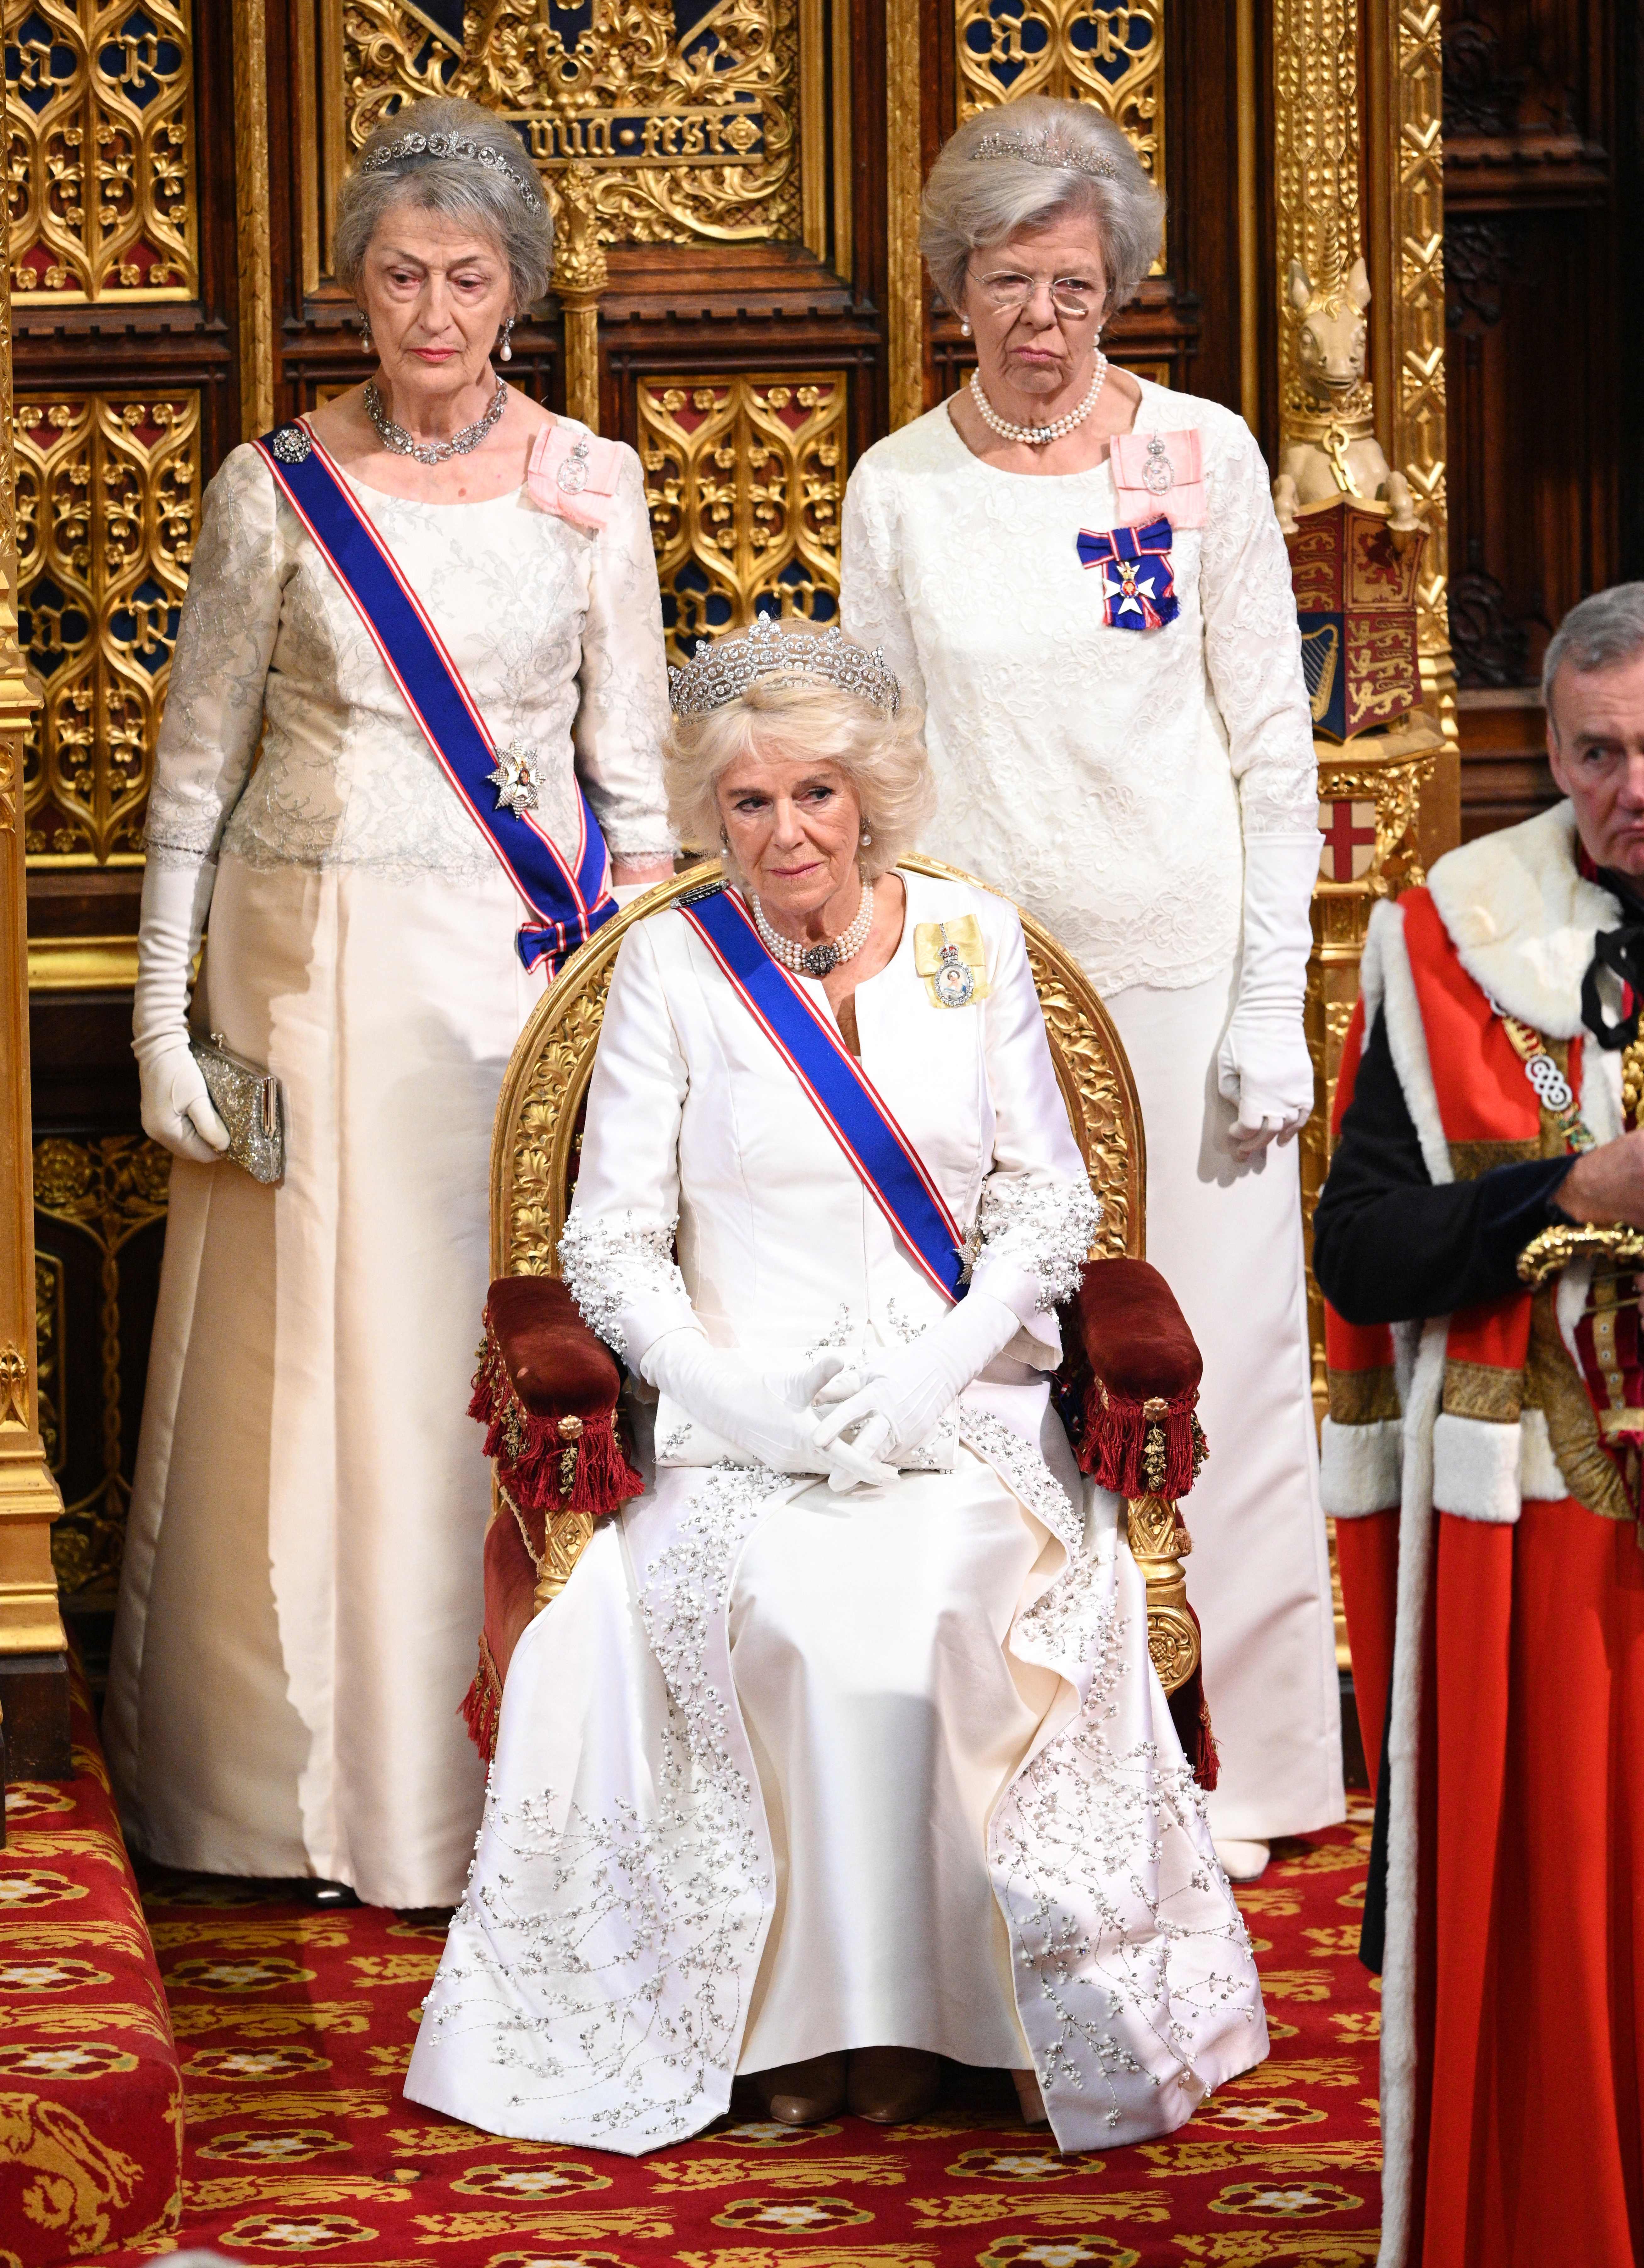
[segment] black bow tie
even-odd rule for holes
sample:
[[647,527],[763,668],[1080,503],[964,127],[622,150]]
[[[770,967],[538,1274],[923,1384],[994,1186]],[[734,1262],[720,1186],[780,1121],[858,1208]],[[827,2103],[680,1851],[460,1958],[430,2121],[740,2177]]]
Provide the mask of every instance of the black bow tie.
[[[1632,881],[1611,870],[1596,869],[1593,877],[1616,897],[1621,908],[1621,922],[1615,929],[1596,933],[1593,958],[1582,980],[1582,1004],[1583,1023],[1603,1049],[1612,1050],[1630,1045],[1637,1036],[1644,998],[1644,905],[1634,895]],[[1624,1012],[1617,1022],[1606,1022],[1596,982],[1600,968],[1608,968],[1622,985]]]

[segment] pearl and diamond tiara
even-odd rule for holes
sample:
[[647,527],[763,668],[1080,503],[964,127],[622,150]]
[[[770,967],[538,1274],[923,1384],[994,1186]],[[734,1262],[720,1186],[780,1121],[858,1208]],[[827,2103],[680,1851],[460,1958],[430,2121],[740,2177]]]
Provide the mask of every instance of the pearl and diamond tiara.
[[856,696],[891,718],[899,708],[900,688],[879,649],[868,650],[846,637],[836,623],[823,633],[786,627],[773,617],[757,616],[743,635],[701,642],[686,667],[670,671],[670,698],[675,715],[704,715],[741,696],[758,680],[774,680],[781,684],[815,683],[832,685]]
[[1095,178],[1118,179],[1119,169],[1112,158],[1077,147],[1055,128],[994,130],[983,134],[971,153],[972,161],[1007,158],[1048,168],[1077,171]]
[[540,210],[541,199],[523,173],[494,150],[453,132],[426,134],[411,130],[371,152],[360,165],[360,172],[385,171],[407,158],[460,158],[469,160],[505,177],[533,213]]

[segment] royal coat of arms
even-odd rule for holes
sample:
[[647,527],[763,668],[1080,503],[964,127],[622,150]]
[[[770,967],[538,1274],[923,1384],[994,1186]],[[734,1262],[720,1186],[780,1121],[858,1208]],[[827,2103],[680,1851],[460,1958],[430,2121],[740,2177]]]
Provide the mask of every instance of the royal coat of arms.
[[1391,725],[1419,706],[1421,699],[1417,640],[1416,591],[1426,534],[1391,530],[1386,507],[1340,495],[1295,512],[1294,531],[1286,536],[1302,635],[1303,669],[1316,733],[1341,742],[1374,727]]

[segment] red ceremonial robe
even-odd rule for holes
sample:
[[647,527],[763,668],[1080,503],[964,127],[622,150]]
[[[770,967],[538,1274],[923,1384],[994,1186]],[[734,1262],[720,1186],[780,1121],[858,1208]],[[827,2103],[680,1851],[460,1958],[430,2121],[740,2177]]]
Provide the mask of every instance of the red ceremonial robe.
[[[1325,1453],[1366,1753],[1376,1772],[1386,1728],[1391,1785],[1383,2052],[1385,2268],[1628,2268],[1644,2257],[1644,1551],[1618,1475],[1604,1453],[1550,1291],[1487,1304],[1395,1333],[1326,1315],[1332,1402]],[[1578,876],[1567,806],[1442,860],[1430,885],[1377,910],[1343,1064],[1337,1112],[1348,1106],[1369,1011],[1385,1014],[1395,1065],[1435,1182],[1562,1147],[1491,1004],[1534,1025],[1561,1057],[1596,1139],[1621,1131],[1616,1061],[1580,1040],[1580,985],[1595,929],[1618,918],[1614,898]],[[1565,1327],[1585,1292],[1564,1279]]]

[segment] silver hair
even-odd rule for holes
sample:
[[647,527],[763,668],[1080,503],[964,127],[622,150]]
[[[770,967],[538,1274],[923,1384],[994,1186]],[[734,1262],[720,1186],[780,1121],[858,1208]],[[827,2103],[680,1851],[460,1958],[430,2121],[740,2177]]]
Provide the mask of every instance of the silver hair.
[[1580,674],[1588,674],[1625,665],[1644,652],[1644,580],[1612,585],[1582,600],[1566,615],[1545,648],[1541,682],[1543,700],[1553,727],[1552,695],[1559,670],[1567,662]]
[[[963,124],[943,146],[928,179],[921,205],[921,247],[936,287],[950,307],[959,306],[970,256],[1065,217],[1092,218],[1100,237],[1110,289],[1103,320],[1134,298],[1157,255],[1162,239],[1165,198],[1149,176],[1124,131],[1090,103],[1028,96],[1005,108],[980,112]],[[978,146],[1004,122],[1024,137],[1049,136],[1103,166],[1101,175],[1009,155],[978,156]]]
[[[493,239],[508,262],[516,316],[541,299],[550,286],[554,229],[552,212],[521,138],[507,122],[481,105],[455,97],[439,97],[407,105],[381,122],[368,137],[338,195],[334,253],[334,273],[346,290],[356,294],[367,251],[389,210],[403,202],[474,225]],[[496,164],[486,165],[466,157],[407,153],[378,169],[365,170],[366,160],[409,133],[460,138],[493,153]]]

